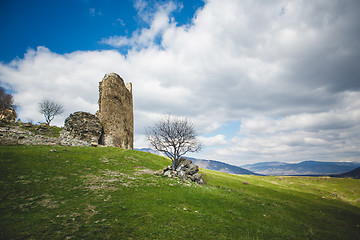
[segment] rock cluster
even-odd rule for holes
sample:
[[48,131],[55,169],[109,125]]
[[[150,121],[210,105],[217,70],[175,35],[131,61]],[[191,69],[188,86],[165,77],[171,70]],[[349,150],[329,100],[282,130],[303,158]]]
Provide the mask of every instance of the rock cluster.
[[198,166],[193,163],[191,162],[193,161],[183,158],[181,158],[178,162],[175,167],[175,170],[173,170],[171,165],[160,171],[160,175],[171,177],[177,177],[194,182],[201,184],[203,184],[204,183],[202,177],[202,175],[198,172],[199,170]]
[[117,73],[110,73],[105,75],[103,79],[99,84],[99,110],[97,115],[103,127],[104,133],[101,144],[108,146],[118,147],[126,149],[133,149],[134,128],[133,111],[132,88],[131,83],[125,84],[122,78]]
[[1,110],[0,113],[0,126],[4,126],[6,125],[15,123],[15,121],[17,117],[16,112],[15,110],[11,108],[6,108],[8,109]]
[[61,145],[70,146],[97,146],[101,139],[102,134],[103,130],[102,126],[99,120],[95,115],[85,112],[76,112],[71,114],[65,121],[64,129],[61,131],[59,139]]

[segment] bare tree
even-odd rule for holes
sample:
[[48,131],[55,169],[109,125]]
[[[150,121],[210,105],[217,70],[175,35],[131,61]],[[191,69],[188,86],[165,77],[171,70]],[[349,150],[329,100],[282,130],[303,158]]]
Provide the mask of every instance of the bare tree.
[[7,94],[4,89],[5,88],[0,87],[0,111],[4,110],[5,109],[9,109],[9,108],[13,109],[17,106],[15,106],[13,96],[11,94]]
[[52,100],[45,98],[41,100],[38,105],[39,107],[39,112],[44,115],[46,123],[49,125],[50,125],[50,123],[54,118],[57,115],[59,115],[63,113],[64,112],[63,105],[60,104]]
[[201,144],[196,140],[197,134],[194,126],[195,125],[185,118],[172,118],[169,114],[162,119],[158,120],[154,125],[146,129],[146,135],[149,142],[155,149],[159,151],[164,153],[171,158],[172,162],[172,169],[175,169],[178,161],[182,156],[189,152],[197,152],[201,150]]

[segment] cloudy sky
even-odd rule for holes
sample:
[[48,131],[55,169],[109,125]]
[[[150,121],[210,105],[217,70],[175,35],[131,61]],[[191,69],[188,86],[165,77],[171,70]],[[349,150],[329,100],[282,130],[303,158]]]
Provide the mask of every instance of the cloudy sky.
[[2,0],[0,6],[0,85],[13,94],[18,105],[18,115],[22,121],[45,121],[37,111],[37,103],[44,97],[53,98],[64,105],[66,112],[61,116],[55,118],[53,123],[60,126],[69,114],[76,111],[97,112],[98,84],[106,73],[116,72],[127,82],[133,82],[135,124],[135,147],[149,147],[144,137],[144,128],[166,113],[191,119],[197,127],[204,150],[193,157],[218,160],[237,165],[266,161],[297,162],[307,160],[330,161],[360,161],[360,0],[315,0],[311,1],[293,0],[207,0],[168,1],[122,0],[25,1]]

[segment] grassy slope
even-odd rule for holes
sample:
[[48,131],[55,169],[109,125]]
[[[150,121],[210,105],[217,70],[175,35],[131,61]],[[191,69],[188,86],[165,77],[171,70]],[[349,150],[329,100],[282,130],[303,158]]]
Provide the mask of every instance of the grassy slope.
[[208,170],[201,170],[207,184],[200,186],[150,174],[152,170],[157,170],[169,164],[168,160],[158,156],[142,152],[112,148],[91,148],[35,146],[0,146],[0,239],[63,239],[67,238],[108,239],[183,239],[188,238],[209,239],[356,239],[360,234],[360,180],[331,178],[289,177],[268,177],[226,174]]

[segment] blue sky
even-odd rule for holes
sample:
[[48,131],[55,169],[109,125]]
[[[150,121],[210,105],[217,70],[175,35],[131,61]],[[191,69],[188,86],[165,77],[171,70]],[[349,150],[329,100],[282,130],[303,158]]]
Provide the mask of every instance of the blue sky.
[[194,122],[199,132],[199,138],[205,147],[203,151],[193,157],[218,160],[237,165],[266,161],[298,162],[307,160],[330,161],[360,161],[360,66],[360,24],[360,2],[356,0],[316,0],[309,2],[294,0],[255,1],[245,0],[171,1],[122,0],[20,1],[1,0],[0,8],[0,85],[13,93],[18,107],[18,116],[23,121],[43,122],[43,118],[36,108],[37,104],[43,97],[54,98],[65,106],[65,113],[55,118],[53,123],[62,126],[67,115],[76,111],[97,112],[98,84],[106,73],[116,72],[127,82],[133,82],[135,125],[135,148],[148,147],[144,134],[144,128],[166,113],[188,118]]
[[[53,51],[57,53],[68,53],[79,50],[84,51],[88,50],[111,49],[112,47],[101,43],[101,39],[115,35],[130,36],[136,29],[149,26],[141,16],[137,15],[137,10],[135,7],[136,1],[128,0],[111,1],[89,0],[37,0],[33,1],[21,0],[2,0],[0,3],[0,21],[1,35],[6,37],[0,38],[0,60],[7,62],[12,61],[16,56],[22,58],[28,48],[34,49],[38,46],[45,46]],[[205,3],[198,0],[192,1],[180,1],[175,3],[182,7],[171,13],[179,25],[189,24],[194,15],[195,11]],[[163,1],[146,1],[147,5],[143,11],[153,12],[157,5],[161,5]]]

